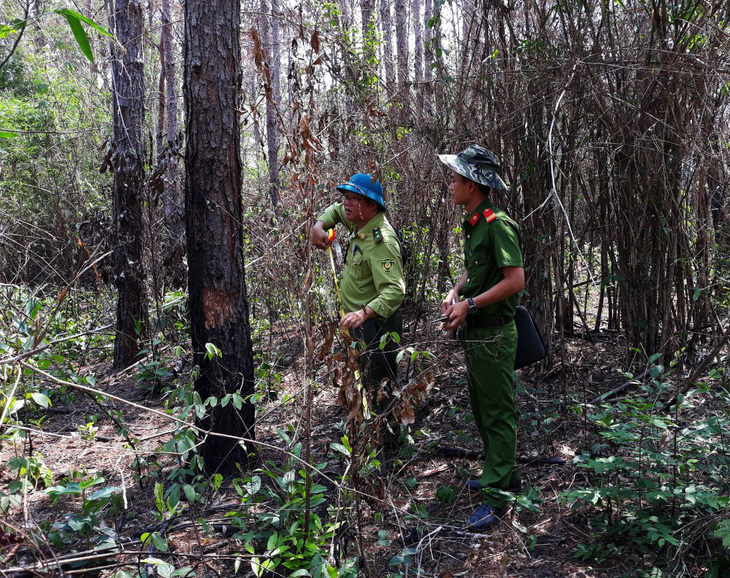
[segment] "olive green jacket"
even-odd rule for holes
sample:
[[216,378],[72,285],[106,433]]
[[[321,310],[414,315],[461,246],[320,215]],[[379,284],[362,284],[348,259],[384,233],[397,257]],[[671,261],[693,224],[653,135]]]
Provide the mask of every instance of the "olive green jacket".
[[406,289],[399,241],[395,232],[381,211],[374,217],[358,232],[355,224],[345,218],[343,203],[339,202],[328,207],[317,219],[323,223],[325,228],[331,228],[340,223],[347,227],[350,234],[345,264],[340,285],[342,308],[345,313],[359,310],[363,305],[367,305],[377,313],[380,318],[387,319],[396,311],[403,301]]

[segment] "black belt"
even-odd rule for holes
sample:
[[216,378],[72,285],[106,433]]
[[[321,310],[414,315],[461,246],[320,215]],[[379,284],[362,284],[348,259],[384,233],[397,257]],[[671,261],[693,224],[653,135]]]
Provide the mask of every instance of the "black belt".
[[467,327],[482,328],[503,326],[509,323],[513,320],[512,316],[485,318],[474,318],[467,316],[466,321]]

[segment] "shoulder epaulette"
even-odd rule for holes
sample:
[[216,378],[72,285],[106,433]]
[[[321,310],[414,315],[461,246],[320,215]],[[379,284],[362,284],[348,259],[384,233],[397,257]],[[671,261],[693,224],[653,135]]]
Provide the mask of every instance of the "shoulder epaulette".
[[491,222],[497,218],[497,215],[490,209],[485,209],[487,210],[483,211],[483,215],[485,219],[488,223]]
[[469,223],[473,226],[477,223],[482,216],[483,216],[486,222],[490,223],[497,218],[497,214],[493,210],[488,208],[484,210],[481,214],[477,211],[473,213],[469,219]]
[[383,236],[380,229],[380,228],[375,227],[377,228],[373,228],[372,233],[374,241],[377,244],[382,242],[383,240]]

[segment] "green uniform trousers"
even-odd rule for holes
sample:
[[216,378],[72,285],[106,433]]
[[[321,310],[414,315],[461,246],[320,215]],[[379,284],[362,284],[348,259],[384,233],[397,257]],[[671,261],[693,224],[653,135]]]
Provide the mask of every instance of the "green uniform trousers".
[[[504,326],[487,328],[467,327],[463,329],[462,338],[465,351],[468,374],[468,388],[474,419],[483,443],[484,463],[480,480],[482,487],[508,491],[511,484],[519,483],[519,472],[516,462],[516,409],[514,399],[514,365],[517,343],[517,330],[513,321]],[[484,502],[496,507],[504,507],[506,502],[485,492]]]

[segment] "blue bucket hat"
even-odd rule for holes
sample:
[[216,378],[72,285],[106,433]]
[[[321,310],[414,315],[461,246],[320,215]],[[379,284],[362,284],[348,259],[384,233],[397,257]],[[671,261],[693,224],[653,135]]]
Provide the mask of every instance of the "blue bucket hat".
[[352,192],[356,194],[362,195],[374,201],[385,211],[385,206],[383,198],[383,190],[379,180],[376,179],[370,174],[359,173],[354,175],[346,182],[337,186],[336,189],[342,193],[348,192]]

